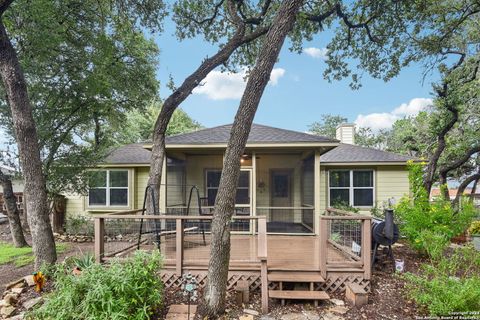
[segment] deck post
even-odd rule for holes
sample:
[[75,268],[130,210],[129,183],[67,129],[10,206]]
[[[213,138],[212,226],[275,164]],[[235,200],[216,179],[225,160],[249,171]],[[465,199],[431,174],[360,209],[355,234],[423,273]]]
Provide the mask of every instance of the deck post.
[[266,215],[258,218],[258,244],[257,253],[261,263],[261,290],[262,312],[264,314],[268,313],[268,281],[267,252],[267,238]]
[[321,208],[321,192],[320,188],[321,184],[321,180],[320,159],[320,151],[315,149],[314,162],[314,208],[313,212],[314,216],[314,229],[317,234],[321,234],[321,230],[319,230],[319,221],[322,213]]
[[320,248],[319,259],[320,267],[319,265],[320,272],[323,278],[326,279],[327,275],[327,267],[328,245],[328,220],[320,216],[320,231],[319,229],[320,235],[319,234],[320,240]]
[[104,219],[102,218],[95,218],[94,223],[94,233],[95,243],[94,245],[95,259],[97,263],[101,263],[104,255],[104,236],[105,232]]
[[[250,211],[251,216],[256,216],[257,214],[256,210],[257,202],[257,196],[256,189],[257,181],[256,183],[257,178],[256,167],[256,155],[255,151],[252,151],[252,167],[251,188],[252,197],[251,202],[251,213]],[[257,220],[254,219],[250,220],[251,226],[251,231],[253,235],[256,233],[256,221]]]
[[371,219],[362,220],[362,239],[361,254],[363,262],[364,274],[364,278],[368,281],[371,277]]
[[183,249],[184,239],[183,224],[184,226],[183,219],[177,218],[176,221],[176,272],[178,276],[181,276],[183,272],[183,255],[184,251]]

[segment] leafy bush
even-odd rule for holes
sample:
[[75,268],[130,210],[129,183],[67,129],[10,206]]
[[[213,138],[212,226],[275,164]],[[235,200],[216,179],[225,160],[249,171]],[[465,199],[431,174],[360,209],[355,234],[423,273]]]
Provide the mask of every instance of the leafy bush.
[[66,222],[66,233],[73,235],[88,235],[93,236],[94,231],[94,227],[93,220],[86,216],[78,214],[79,215],[67,215]]
[[419,276],[408,272],[402,276],[407,282],[406,288],[408,296],[415,301],[419,306],[423,308],[432,315],[447,315],[453,312],[459,312],[476,311],[480,310],[480,253],[476,252],[472,247],[464,247],[466,248],[456,249],[452,255],[441,258],[431,264],[426,264],[422,265]]
[[336,209],[350,212],[357,213],[360,211],[358,208],[351,206],[347,203],[343,201],[338,201],[337,199],[332,205],[332,207]]
[[[80,256],[72,256],[68,257],[64,260],[64,264],[65,264],[67,268],[74,268],[76,267],[82,270],[86,269],[95,264],[95,259],[94,255],[88,252],[87,253],[79,255]],[[47,274],[49,273],[44,273]]]
[[134,256],[123,261],[113,260],[109,265],[93,264],[83,269],[81,275],[76,276],[71,273],[71,269],[65,264],[58,264],[54,273],[55,289],[48,297],[43,305],[29,314],[28,319],[70,320],[77,319],[87,320],[94,319],[149,319],[155,310],[162,302],[162,290],[163,286],[158,273],[161,266],[161,255],[155,251],[151,254],[141,251],[137,251]]
[[427,192],[423,186],[423,180],[422,175],[423,169],[423,165],[418,163],[409,162],[409,178],[412,189],[412,198],[406,197],[402,198],[396,208],[396,214],[399,221],[402,234],[408,239],[413,248],[425,253],[438,253],[440,244],[446,245],[452,237],[459,235],[465,231],[476,213],[475,209],[471,201],[466,200],[462,201],[460,210],[456,212],[449,200],[439,200],[434,202],[430,202]]
[[470,226],[468,230],[468,232],[471,236],[472,235],[480,236],[480,221],[473,221]]

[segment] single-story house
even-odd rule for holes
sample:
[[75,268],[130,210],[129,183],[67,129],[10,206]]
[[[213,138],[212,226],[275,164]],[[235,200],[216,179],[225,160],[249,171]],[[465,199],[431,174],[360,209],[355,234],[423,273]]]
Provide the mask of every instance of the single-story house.
[[[255,124],[251,130],[244,154],[241,158],[241,171],[236,198],[236,215],[267,215],[267,232],[274,233],[305,234],[319,234],[319,218],[326,208],[341,203],[359,208],[362,213],[368,213],[377,206],[381,207],[389,201],[397,201],[403,196],[409,194],[409,184],[406,163],[411,157],[354,145],[354,124],[342,124],[337,129],[337,139]],[[231,124],[168,137],[166,141],[167,157],[165,161],[159,203],[160,213],[180,215],[198,215],[197,190],[203,210],[213,207],[218,188],[224,153],[230,136]],[[67,196],[67,214],[91,214],[138,209],[142,208],[149,170],[151,142],[124,145],[114,150],[98,168],[87,196]],[[194,200],[189,204],[189,195],[194,185]]]

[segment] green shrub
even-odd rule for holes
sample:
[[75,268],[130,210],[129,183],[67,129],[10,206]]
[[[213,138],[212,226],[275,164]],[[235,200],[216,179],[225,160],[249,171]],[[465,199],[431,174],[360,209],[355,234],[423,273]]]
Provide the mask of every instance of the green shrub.
[[407,282],[406,288],[408,296],[416,302],[419,306],[432,315],[447,315],[453,312],[461,312],[476,311],[480,310],[480,253],[476,252],[472,247],[468,247],[460,249],[456,249],[452,255],[443,257],[431,264],[426,264],[422,265],[419,276],[408,272],[402,276]]
[[428,195],[423,185],[422,173],[423,165],[418,163],[409,162],[409,178],[412,189],[412,198],[406,197],[402,198],[395,209],[397,218],[400,222],[401,232],[415,249],[421,252],[427,253],[432,252],[438,252],[440,244],[446,245],[452,237],[459,235],[465,231],[476,213],[475,209],[472,203],[466,199],[462,201],[460,209],[457,213],[449,200],[442,199],[430,203]]
[[470,226],[468,230],[468,233],[471,235],[480,236],[480,221],[473,221]]
[[[95,258],[93,254],[89,252],[76,256],[72,256],[68,257],[64,260],[64,264],[65,264],[67,268],[72,268],[76,267],[82,270],[86,269],[95,264]],[[48,273],[43,273],[46,274]]]
[[75,215],[67,215],[66,222],[65,226],[67,234],[76,235],[88,235],[93,236],[94,231],[94,227],[93,220],[90,218],[81,214]]
[[336,209],[350,212],[357,213],[360,211],[358,208],[351,206],[347,203],[343,201],[338,201],[337,199],[332,205],[332,207]]
[[49,294],[44,304],[29,314],[28,319],[70,320],[71,319],[94,320],[139,319],[149,319],[155,310],[162,302],[163,285],[158,274],[161,266],[161,255],[155,251],[151,254],[141,251],[137,251],[134,256],[123,261],[113,260],[109,265],[92,264],[83,269],[81,275],[77,276],[73,275],[67,264],[58,264],[53,276],[55,287],[53,292]]

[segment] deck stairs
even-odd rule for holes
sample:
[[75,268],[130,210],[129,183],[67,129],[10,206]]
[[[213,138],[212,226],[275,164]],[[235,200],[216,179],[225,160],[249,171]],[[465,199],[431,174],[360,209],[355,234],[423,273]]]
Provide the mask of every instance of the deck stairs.
[[325,280],[320,274],[320,272],[310,271],[268,271],[268,282],[277,284],[278,289],[268,291],[269,298],[276,299],[280,299],[283,306],[285,304],[285,300],[309,300],[314,301],[315,306],[317,306],[319,301],[329,299],[329,295],[324,291],[315,290],[315,284],[326,282]]

